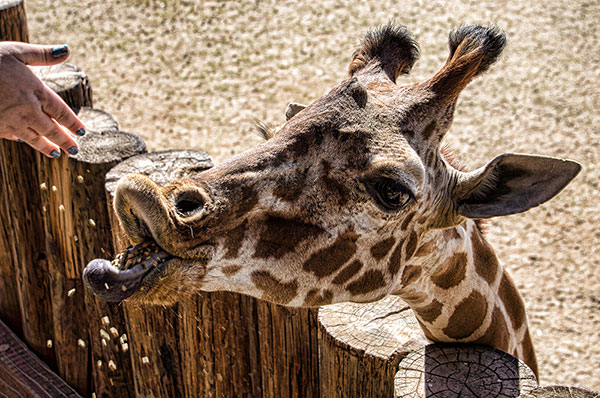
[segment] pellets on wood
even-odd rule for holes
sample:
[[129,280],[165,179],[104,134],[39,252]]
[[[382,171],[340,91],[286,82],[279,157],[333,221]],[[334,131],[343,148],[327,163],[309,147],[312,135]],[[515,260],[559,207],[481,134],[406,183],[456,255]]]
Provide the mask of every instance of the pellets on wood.
[[124,334],[120,337],[121,342],[126,342],[128,341],[127,336],[128,335]]
[[110,320],[108,316],[105,316],[101,318],[102,325],[105,325],[106,326],[110,324]]
[[102,368],[103,363],[102,360],[97,360],[97,361],[96,363],[98,368]]
[[79,175],[77,176],[77,180],[79,183],[83,183],[84,181],[84,180],[83,176]]
[[114,337],[118,337],[119,335],[118,330],[114,327],[112,327],[109,329],[111,333]]
[[143,357],[142,358],[142,363],[147,364],[149,363],[149,358],[145,356]]
[[110,289],[108,283],[105,282],[104,285],[105,289],[108,290]]
[[92,394],[92,398],[96,398],[96,394],[94,391]]
[[64,212],[65,208],[63,204],[62,204],[60,205],[59,206],[59,210],[60,212]]
[[81,348],[85,348],[86,346],[86,344],[84,340],[80,339],[78,340],[78,344]]
[[121,289],[124,293],[127,289],[128,288],[124,285],[122,285]]
[[88,221],[91,226],[94,227],[96,226],[96,224],[94,220],[93,219],[89,219]]
[[53,344],[52,340],[48,339],[50,340],[47,340],[46,345],[48,349],[51,349],[53,345]]
[[77,242],[79,241],[77,240],[79,240],[77,235],[74,236],[74,241]]
[[102,340],[103,347],[104,345],[106,347],[108,345],[107,340],[103,339]]
[[122,349],[123,352],[127,352],[128,350],[128,343],[124,343],[121,345]]
[[113,371],[114,371],[118,368],[117,367],[113,360],[109,360],[108,365],[109,369]]
[[51,188],[53,192],[56,192],[57,190],[57,188],[54,184]]
[[41,185],[40,183],[40,189],[42,190],[46,190],[47,188],[47,187],[46,183],[42,183]]
[[76,290],[75,288],[71,289],[70,289],[67,294],[69,296],[67,297],[71,297],[75,294]]

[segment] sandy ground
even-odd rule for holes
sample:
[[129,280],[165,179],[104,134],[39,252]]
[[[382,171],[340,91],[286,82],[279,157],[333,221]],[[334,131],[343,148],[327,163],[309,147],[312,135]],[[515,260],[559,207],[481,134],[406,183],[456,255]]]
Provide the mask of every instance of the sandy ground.
[[493,220],[487,235],[518,284],[526,300],[543,385],[557,384],[576,385],[600,391],[600,266],[599,191],[600,137],[600,1],[549,0],[544,2],[501,0],[487,2],[383,1],[350,2],[338,0],[281,2],[273,1],[216,2],[128,0],[105,2],[93,0],[26,0],[32,42],[70,44],[73,54],[71,61],[89,73],[94,89],[96,106],[117,116],[122,129],[142,135],[150,149],[188,148],[205,150],[218,162],[261,141],[253,128],[252,116],[273,124],[281,123],[288,101],[310,103],[346,76],[348,60],[365,29],[394,20],[409,27],[421,45],[422,55],[407,81],[423,80],[436,72],[447,56],[446,36],[451,29],[462,23],[496,23],[505,30],[510,41],[501,60],[484,76],[464,90],[447,140],[470,167],[478,167],[502,152],[525,152],[572,158],[582,163],[584,170],[566,190],[549,203],[524,214]]

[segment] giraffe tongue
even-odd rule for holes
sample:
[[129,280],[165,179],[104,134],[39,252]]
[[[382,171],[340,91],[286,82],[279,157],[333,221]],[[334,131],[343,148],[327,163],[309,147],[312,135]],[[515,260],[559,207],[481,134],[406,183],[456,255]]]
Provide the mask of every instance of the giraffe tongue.
[[120,270],[111,264],[108,260],[97,259],[90,262],[85,268],[83,274],[83,278],[86,284],[92,291],[95,295],[108,302],[119,302],[129,297],[138,290],[144,277],[154,269],[145,267],[141,263],[125,270]]
[[160,265],[173,257],[163,250],[155,242],[147,241],[135,246],[127,248],[111,262],[103,259],[96,259],[87,264],[83,272],[83,278],[86,284],[93,292],[97,296],[108,302],[119,302],[129,297],[140,288],[143,279]]

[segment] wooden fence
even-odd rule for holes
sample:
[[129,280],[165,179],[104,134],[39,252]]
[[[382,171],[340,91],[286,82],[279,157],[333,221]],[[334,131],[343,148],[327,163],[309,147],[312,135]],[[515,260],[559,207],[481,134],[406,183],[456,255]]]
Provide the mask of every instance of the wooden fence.
[[[21,144],[0,139],[0,318],[26,343],[32,351],[84,397],[362,397],[427,396],[430,380],[441,385],[444,373],[423,375],[429,360],[439,354],[426,344],[414,317],[401,300],[389,297],[377,303],[332,305],[316,310],[285,308],[233,293],[198,293],[193,299],[170,307],[104,303],[84,288],[80,274],[88,261],[97,257],[108,258],[128,244],[111,209],[116,180],[129,172],[145,173],[160,185],[213,166],[209,157],[200,151],[170,151],[147,153],[141,137],[121,131],[112,115],[93,108],[92,91],[86,74],[70,64],[36,69],[36,73],[76,111],[89,130],[79,141],[80,153],[50,160]],[[537,386],[531,372],[517,359],[482,347],[466,347],[472,351],[466,358],[482,358],[482,351],[507,364],[501,375],[487,374],[517,392],[531,391]],[[0,0],[0,40],[28,40],[24,4],[19,0]],[[442,347],[445,353],[465,347]]]

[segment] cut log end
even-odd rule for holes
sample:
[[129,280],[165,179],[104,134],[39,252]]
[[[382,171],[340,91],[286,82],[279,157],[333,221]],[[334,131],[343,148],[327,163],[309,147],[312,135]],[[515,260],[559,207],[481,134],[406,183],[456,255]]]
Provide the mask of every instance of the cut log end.
[[77,115],[84,124],[88,131],[102,132],[105,131],[117,131],[119,128],[117,121],[112,115],[104,111],[87,107],[81,107],[74,110]]
[[114,167],[107,173],[105,186],[108,193],[112,195],[116,188],[117,181],[123,176],[132,173],[139,173],[151,178],[158,186],[163,186],[180,178],[188,177],[198,172],[211,168],[213,164],[209,156],[205,153],[201,151],[187,150],[166,150],[168,151],[152,152],[132,157]]
[[146,151],[146,147],[144,142],[139,136],[129,133],[121,131],[89,131],[86,135],[78,139],[79,149],[79,153],[71,157],[79,161],[94,164],[99,164],[122,160]]
[[600,398],[600,393],[595,392],[581,388],[576,387],[560,386],[548,386],[546,387],[541,387],[534,390],[529,393],[523,395],[519,398]]
[[419,398],[432,397],[443,397],[452,398],[465,397],[484,398],[496,397],[501,398],[518,397],[522,394],[527,394],[537,388],[537,381],[532,371],[523,362],[509,354],[486,346],[465,344],[432,344],[410,354],[401,361],[395,379],[395,397],[400,398],[415,397]]
[[82,107],[87,106],[91,107],[93,102],[92,93],[92,89],[87,74],[76,66],[68,63],[60,63],[60,64],[49,66],[34,66],[30,67],[34,74],[61,97],[64,101],[72,107]]

